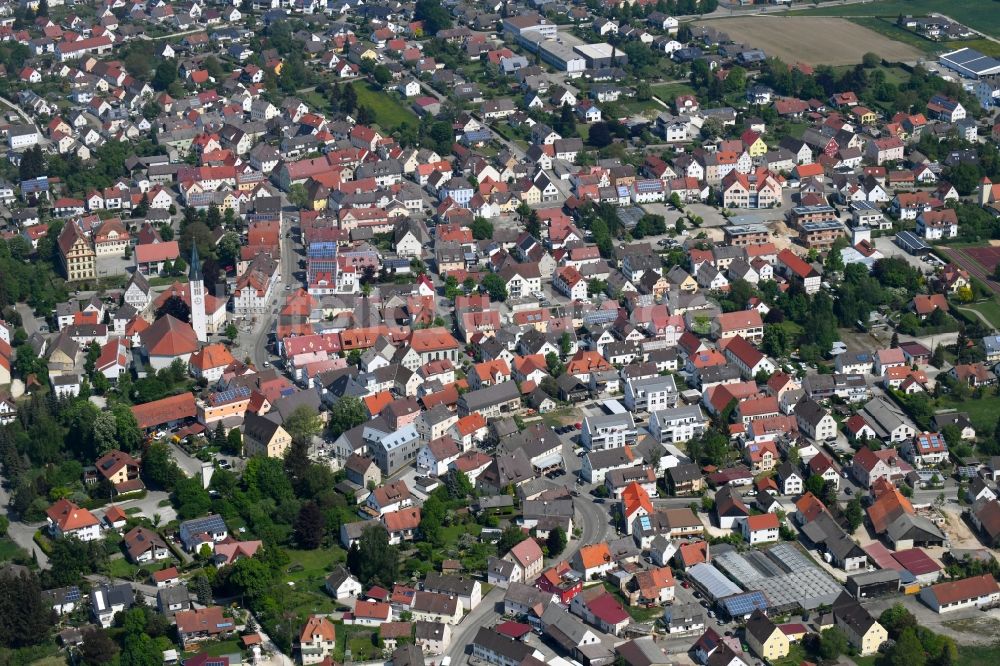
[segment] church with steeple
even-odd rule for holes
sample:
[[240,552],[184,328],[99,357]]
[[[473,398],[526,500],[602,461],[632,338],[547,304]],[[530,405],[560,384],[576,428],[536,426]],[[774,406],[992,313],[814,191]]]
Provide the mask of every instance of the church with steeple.
[[190,323],[199,342],[207,342],[206,296],[200,260],[196,244],[192,243],[189,267],[189,279],[188,288],[190,311]]

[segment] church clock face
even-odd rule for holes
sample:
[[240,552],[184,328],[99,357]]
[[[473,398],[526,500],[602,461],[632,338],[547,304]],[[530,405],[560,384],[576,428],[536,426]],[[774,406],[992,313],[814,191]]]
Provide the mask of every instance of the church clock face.
[[200,305],[201,303],[201,299],[200,297],[196,297],[194,298],[194,302],[196,305]]

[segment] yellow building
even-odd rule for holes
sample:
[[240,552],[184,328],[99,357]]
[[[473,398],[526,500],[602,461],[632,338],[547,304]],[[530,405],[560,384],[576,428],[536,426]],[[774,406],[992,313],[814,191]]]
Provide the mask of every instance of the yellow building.
[[245,415],[243,426],[243,437],[244,451],[247,456],[263,455],[267,457],[282,457],[291,445],[291,437],[276,419],[265,417],[250,412]]
[[96,254],[89,240],[75,222],[67,222],[63,228],[58,238],[59,256],[69,282],[94,278],[96,274]]
[[846,593],[842,593],[834,603],[833,608],[835,626],[841,629],[861,656],[873,655],[878,651],[880,646],[888,640],[888,635],[886,630],[862,605]]
[[762,156],[768,151],[768,147],[766,143],[763,139],[760,133],[753,130],[747,129],[741,136],[741,140],[746,151],[751,158],[756,158]]
[[218,421],[232,417],[244,418],[251,399],[250,390],[245,387],[241,386],[233,390],[215,393],[197,401],[197,421],[208,428]]
[[790,643],[783,631],[779,628],[758,609],[753,614],[746,625],[746,641],[751,650],[762,659],[771,662],[788,656],[790,649]]
[[747,146],[747,151],[751,158],[754,158],[762,156],[768,151],[768,147],[766,143],[759,135],[754,142]]

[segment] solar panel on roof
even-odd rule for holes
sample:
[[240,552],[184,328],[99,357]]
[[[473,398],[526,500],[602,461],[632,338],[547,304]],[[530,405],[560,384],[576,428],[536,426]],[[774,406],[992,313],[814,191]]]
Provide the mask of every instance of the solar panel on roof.
[[68,602],[72,602],[79,601],[82,597],[80,590],[74,586],[69,589],[64,596],[64,601]]
[[759,609],[765,612],[769,607],[767,596],[762,591],[752,591],[750,592],[734,595],[722,600],[722,602],[728,614],[732,616],[739,616],[748,615]]

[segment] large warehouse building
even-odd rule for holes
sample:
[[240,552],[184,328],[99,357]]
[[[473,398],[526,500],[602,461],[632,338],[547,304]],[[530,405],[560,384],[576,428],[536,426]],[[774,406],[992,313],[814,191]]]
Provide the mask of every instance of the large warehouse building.
[[965,78],[977,80],[982,78],[1000,75],[1000,60],[986,55],[974,49],[968,48],[962,48],[939,56],[939,64],[957,73]]
[[780,543],[766,550],[741,553],[731,550],[720,553],[716,549],[713,564],[747,591],[764,591],[771,611],[786,612],[799,607],[808,610],[831,604],[842,591],[842,587],[824,571],[813,564],[806,556],[789,544]]
[[610,44],[602,42],[575,46],[573,50],[578,54],[584,57],[589,68],[596,69],[605,68],[615,66],[624,66],[628,60],[627,54],[620,50]]

